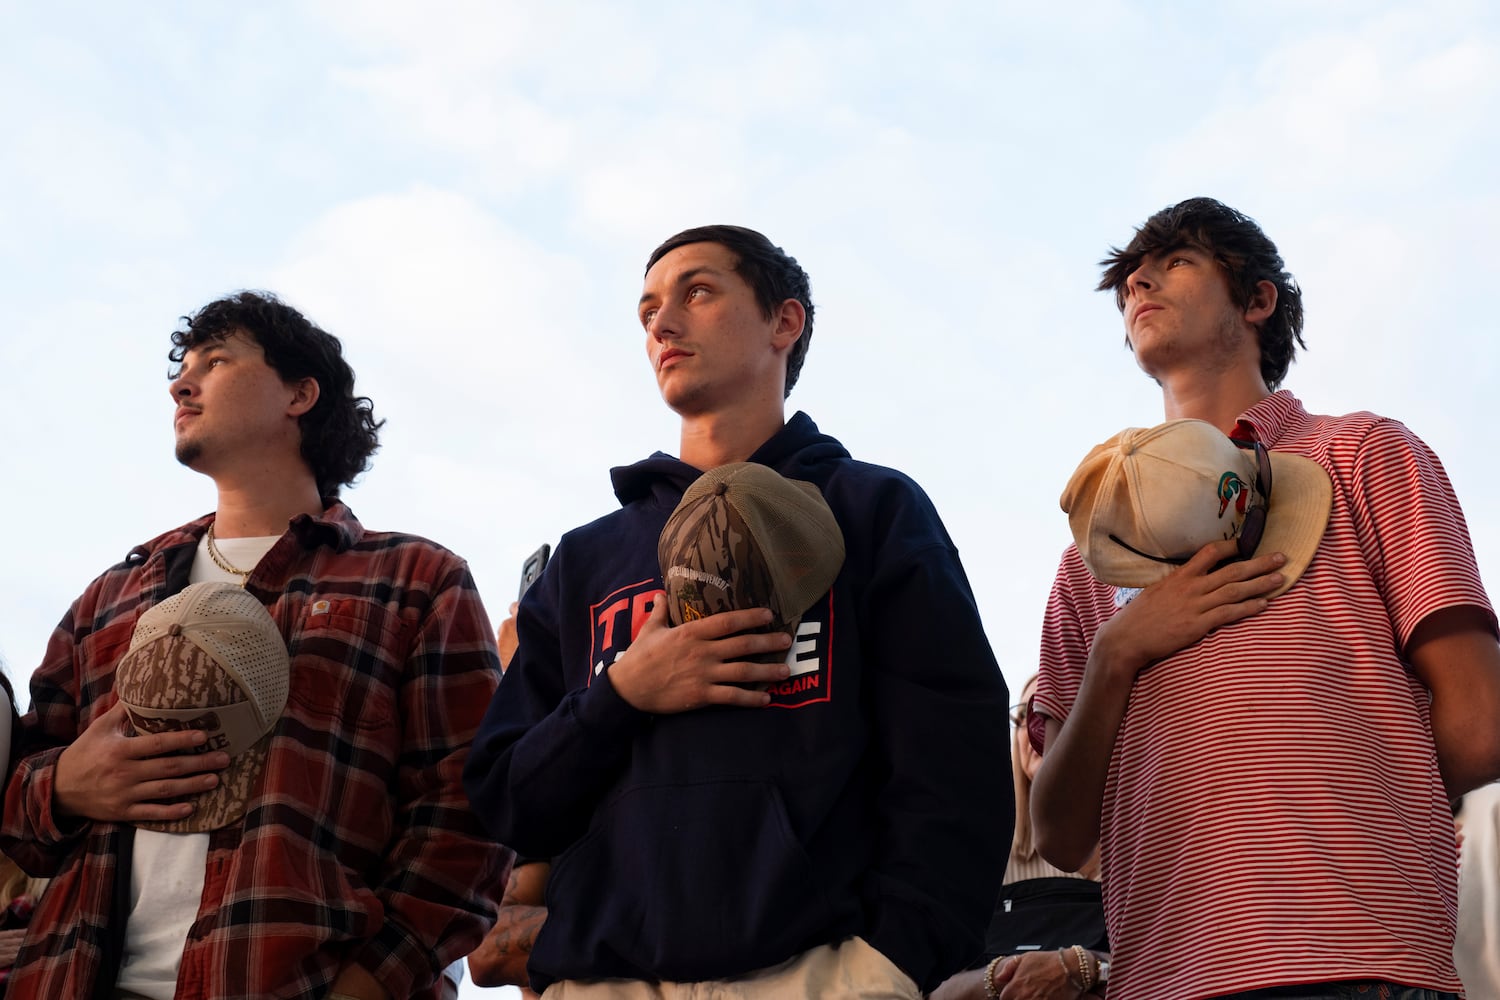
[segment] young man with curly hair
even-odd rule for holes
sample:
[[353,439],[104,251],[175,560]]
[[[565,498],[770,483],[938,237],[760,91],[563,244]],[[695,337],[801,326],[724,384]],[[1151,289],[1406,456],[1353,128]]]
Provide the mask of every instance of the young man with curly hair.
[[[1046,749],[1033,791],[1032,816],[1041,852],[1058,867],[1076,870],[1100,843],[1112,962],[1111,1000],[1387,997],[1430,1000],[1458,995],[1452,955],[1457,867],[1448,799],[1500,774],[1500,644],[1459,505],[1437,456],[1401,423],[1369,413],[1314,415],[1280,386],[1302,337],[1302,295],[1275,246],[1252,219],[1210,198],[1194,198],[1159,212],[1106,259],[1100,289],[1114,292],[1137,365],[1161,386],[1166,417],[1203,420],[1229,436],[1320,467],[1332,485],[1326,528],[1299,577],[1281,552],[1240,553],[1237,537],[1207,545],[1163,578],[1137,592],[1094,579],[1077,544],[1066,549],[1047,608],[1031,733]],[[1263,482],[1271,522],[1293,482]]]
[[[442,971],[482,939],[510,854],[481,834],[464,798],[459,776],[468,744],[500,676],[494,639],[464,560],[420,537],[366,530],[337,496],[375,452],[379,426],[335,338],[271,295],[245,292],[205,305],[172,335],[170,392],[178,460],[214,480],[216,511],[138,546],[88,587],[63,618],[32,681],[32,711],[24,718],[21,760],[7,791],[0,847],[33,874],[54,879],[34,915],[8,989],[8,997],[222,998],[315,996],[383,1000],[443,997]],[[263,605],[286,647],[285,707],[264,736],[264,760],[228,823],[193,822],[232,762],[193,725],[137,733],[115,680],[143,612],[194,584],[240,586]]]

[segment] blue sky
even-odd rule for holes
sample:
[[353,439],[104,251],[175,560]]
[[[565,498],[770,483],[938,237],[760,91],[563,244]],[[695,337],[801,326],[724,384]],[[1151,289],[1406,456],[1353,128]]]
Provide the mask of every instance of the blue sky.
[[1482,2],[970,3],[308,3],[123,5],[0,0],[0,289],[7,312],[0,367],[8,573],[0,574],[0,656],[22,681],[39,660],[49,631],[87,581],[137,543],[213,507],[212,484],[173,462],[165,353],[178,316],[238,287],[273,288],[343,340],[363,390],[389,422],[372,470],[346,497],[368,526],[424,533],[466,556],[498,621],[529,551],[612,507],[606,468],[676,446],[676,423],[657,396],[633,313],[645,256],[667,234],[709,221],[762,229],[807,266],[819,314],[805,372],[791,400],[864,459],[901,468],[928,488],[960,548],[997,654],[1014,688],[1033,666],[1042,604],[1068,529],[1056,501],[1077,460],[1117,429],[1161,420],[1159,394],[1131,362],[1111,299],[1092,292],[1098,258],[1158,207],[1210,193],[1258,218],[1306,290],[1308,350],[1286,383],[1315,412],[1369,409],[1401,418],[1440,453],[1464,503],[1486,580],[1500,581],[1500,481],[1489,424],[1500,375],[1492,291],[1500,274],[1500,203],[1493,181],[1500,127],[1500,18]]

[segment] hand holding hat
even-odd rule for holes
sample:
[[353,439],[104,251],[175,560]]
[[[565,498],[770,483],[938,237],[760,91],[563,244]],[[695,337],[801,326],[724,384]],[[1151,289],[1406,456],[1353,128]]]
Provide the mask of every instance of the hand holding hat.
[[128,650],[116,669],[115,690],[135,732],[156,734],[189,730],[203,731],[207,740],[193,752],[220,750],[229,754],[230,763],[214,788],[191,797],[195,810],[183,820],[139,822],[138,826],[166,832],[203,832],[239,821],[264,768],[269,735],[285,708],[290,682],[290,660],[284,639],[269,613],[253,594],[234,584],[212,582],[193,584],[145,612],[138,621]]
[[781,630],[794,637],[802,615],[829,589],[845,561],[843,534],[824,498],[814,484],[786,479],[765,465],[736,462],[705,472],[689,487],[661,533],[658,552],[671,623],[677,625],[725,611],[769,607],[775,616],[767,630]]
[[1119,587],[1144,587],[1162,579],[1208,543],[1222,539],[1243,539],[1240,555],[1284,553],[1283,583],[1266,596],[1282,594],[1302,575],[1314,557],[1329,517],[1332,489],[1328,475],[1316,462],[1298,455],[1266,450],[1252,442],[1237,443],[1203,420],[1178,419],[1150,428],[1128,428],[1091,450],[1070,479],[1061,500],[1081,556],[1096,580]]
[[842,534],[822,495],[812,484],[792,481],[757,463],[735,463],[705,472],[690,486],[667,521],[657,543],[664,590],[628,648],[609,668],[610,681],[620,697],[638,710],[659,714],[681,713],[708,706],[764,707],[771,700],[764,687],[788,676],[792,668],[788,655],[802,616],[832,585],[845,558]]

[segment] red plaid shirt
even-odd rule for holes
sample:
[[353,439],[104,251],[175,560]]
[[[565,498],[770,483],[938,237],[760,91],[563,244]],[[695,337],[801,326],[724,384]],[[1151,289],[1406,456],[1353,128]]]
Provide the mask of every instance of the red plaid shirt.
[[[500,675],[494,636],[464,561],[417,536],[366,532],[346,507],[335,502],[320,517],[298,516],[246,582],[276,620],[291,650],[291,694],[272,736],[262,786],[250,801],[243,821],[211,833],[202,900],[182,955],[176,998],[320,997],[348,961],[363,965],[397,998],[435,998],[443,967],[473,950],[489,927],[511,854],[480,832],[459,780],[464,757]],[[113,704],[113,672],[143,611],[186,585],[196,546],[211,519],[205,517],[150,541],[93,582],[59,625],[31,684],[33,708],[23,721],[23,757],[7,791],[0,847],[33,874],[55,877],[37,908],[6,994],[11,999],[107,996],[117,971],[126,912],[132,826],[71,820],[53,813],[53,780],[59,751]]]

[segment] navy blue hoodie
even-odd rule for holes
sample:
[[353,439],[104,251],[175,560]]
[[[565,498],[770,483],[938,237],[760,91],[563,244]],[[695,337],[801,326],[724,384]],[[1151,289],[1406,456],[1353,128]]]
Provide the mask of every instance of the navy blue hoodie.
[[1008,853],[1014,818],[1005,689],[954,546],[925,493],[899,472],[860,462],[800,412],[749,459],[821,488],[844,533],[847,560],[830,591],[801,620],[791,678],[771,687],[772,703],[765,708],[712,707],[669,716],[640,713],[614,692],[607,667],[626,649],[662,589],[656,547],[663,526],[698,470],[662,453],[611,473],[623,509],[566,534],[518,613],[519,650],[479,730],[463,776],[475,810],[496,838],[525,857],[553,859],[544,923],[528,968],[535,990],[560,979],[615,978],[682,981],[728,978],[776,964],[815,946],[861,935],[927,991],[979,954]]

